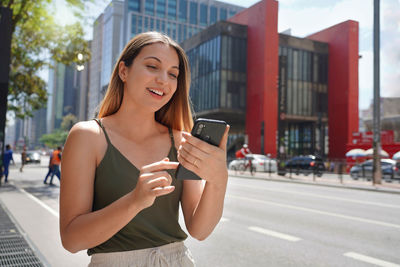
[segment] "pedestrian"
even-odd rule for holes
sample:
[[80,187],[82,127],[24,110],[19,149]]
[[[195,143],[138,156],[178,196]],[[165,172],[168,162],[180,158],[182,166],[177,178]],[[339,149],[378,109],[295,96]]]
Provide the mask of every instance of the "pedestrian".
[[[228,175],[226,164],[226,145],[229,127],[226,131],[219,147],[213,146],[194,137],[188,133],[193,125],[189,99],[190,72],[187,58],[183,49],[168,36],[154,31],[136,35],[125,47],[115,65],[109,85],[96,120],[78,123],[71,129],[65,145],[62,162],[62,176],[60,192],[60,232],[63,246],[72,253],[86,249],[91,257],[90,266],[194,266],[194,260],[183,242],[187,238],[178,221],[180,202],[189,234],[198,240],[202,240],[209,236],[221,218]],[[179,161],[185,167],[203,178],[205,182],[196,180],[177,180],[174,175]]]
[[20,172],[23,172],[23,168],[26,163],[26,159],[27,155],[26,151],[26,147],[24,145],[23,150],[21,153],[21,163]]
[[5,178],[5,183],[9,182],[8,181],[9,169],[10,162],[12,161],[15,166],[15,163],[13,157],[13,152],[10,145],[8,143],[6,146],[6,149],[3,156],[3,160],[4,172],[3,171]]
[[[60,146],[52,153],[51,158],[51,176],[49,185],[53,186],[53,178],[55,174],[60,181],[60,167],[62,155],[61,156],[62,149]],[[46,182],[47,178],[47,175],[46,177],[44,182]]]
[[45,184],[47,184],[47,180],[49,176],[50,177],[53,173],[53,169],[51,168],[53,168],[52,164],[53,154],[54,150],[50,155],[48,169],[48,173],[47,173],[45,178],[43,182]]

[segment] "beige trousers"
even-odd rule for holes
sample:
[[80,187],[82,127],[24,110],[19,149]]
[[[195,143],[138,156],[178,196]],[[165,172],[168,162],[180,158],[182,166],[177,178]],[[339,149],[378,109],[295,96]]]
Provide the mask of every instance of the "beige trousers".
[[108,266],[119,267],[187,267],[194,267],[195,264],[190,251],[184,244],[183,242],[177,242],[158,247],[138,250],[119,252],[103,253],[93,254],[91,257],[91,262],[89,263],[89,267],[104,267]]

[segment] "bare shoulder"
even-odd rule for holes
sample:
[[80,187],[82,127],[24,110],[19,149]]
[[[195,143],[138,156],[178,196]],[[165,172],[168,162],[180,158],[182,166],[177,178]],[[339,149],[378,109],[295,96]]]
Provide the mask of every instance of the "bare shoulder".
[[103,134],[101,129],[97,122],[93,120],[89,121],[82,121],[75,124],[71,129],[69,133],[67,142],[75,144],[82,144],[86,147],[91,146],[97,146],[101,140],[104,140]]

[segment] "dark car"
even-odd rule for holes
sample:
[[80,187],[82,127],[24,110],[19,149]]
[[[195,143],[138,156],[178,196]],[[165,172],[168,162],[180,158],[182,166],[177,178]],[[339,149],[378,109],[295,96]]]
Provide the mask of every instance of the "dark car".
[[284,167],[279,172],[280,175],[284,175],[289,172],[294,173],[297,175],[300,173],[304,173],[306,175],[310,174],[315,172],[316,175],[320,177],[326,169],[322,158],[312,155],[308,155],[306,156],[296,156],[290,159],[285,162]]
[[24,161],[28,164],[29,163],[40,163],[41,161],[41,157],[39,152],[35,151],[27,151],[26,154],[26,161]]
[[[371,180],[373,175],[373,161],[372,159],[364,162],[360,164],[353,166],[350,170],[350,176],[354,179],[362,178],[366,178],[367,180]],[[389,159],[381,159],[381,163],[382,177],[386,180],[395,179],[399,179],[400,177],[399,163],[396,163],[396,161]]]

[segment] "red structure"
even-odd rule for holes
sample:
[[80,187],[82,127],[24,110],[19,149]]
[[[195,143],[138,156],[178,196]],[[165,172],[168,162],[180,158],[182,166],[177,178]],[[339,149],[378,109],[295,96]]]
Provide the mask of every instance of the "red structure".
[[[279,37],[277,30],[278,8],[278,2],[274,0],[263,0],[228,19],[235,23],[248,25],[247,78],[247,92],[246,133],[249,138],[249,145],[251,150],[256,153],[269,153],[273,156],[277,156],[278,96],[277,84],[278,76],[278,59]],[[313,40],[328,43],[329,47],[328,100],[329,134],[329,158],[345,158],[346,146],[351,140],[353,132],[358,132],[358,21],[347,21],[306,37]],[[259,151],[262,146],[265,151]],[[261,128],[264,122],[264,129]]]
[[[261,153],[260,148],[263,141],[264,153],[270,153],[276,156],[276,136],[278,121],[278,93],[277,89],[278,71],[278,54],[279,42],[277,29],[278,9],[278,2],[274,0],[264,0],[237,14],[228,20],[236,23],[248,26],[247,53],[247,99],[246,122],[246,133],[249,138],[249,148],[255,153]],[[264,136],[262,139],[262,124],[264,122]]]
[[353,132],[358,132],[359,127],[358,116],[358,62],[359,56],[358,51],[358,22],[349,20],[309,36],[307,38],[318,41],[329,43],[328,87],[329,145],[329,158],[345,158],[346,148],[346,144],[351,142]]

